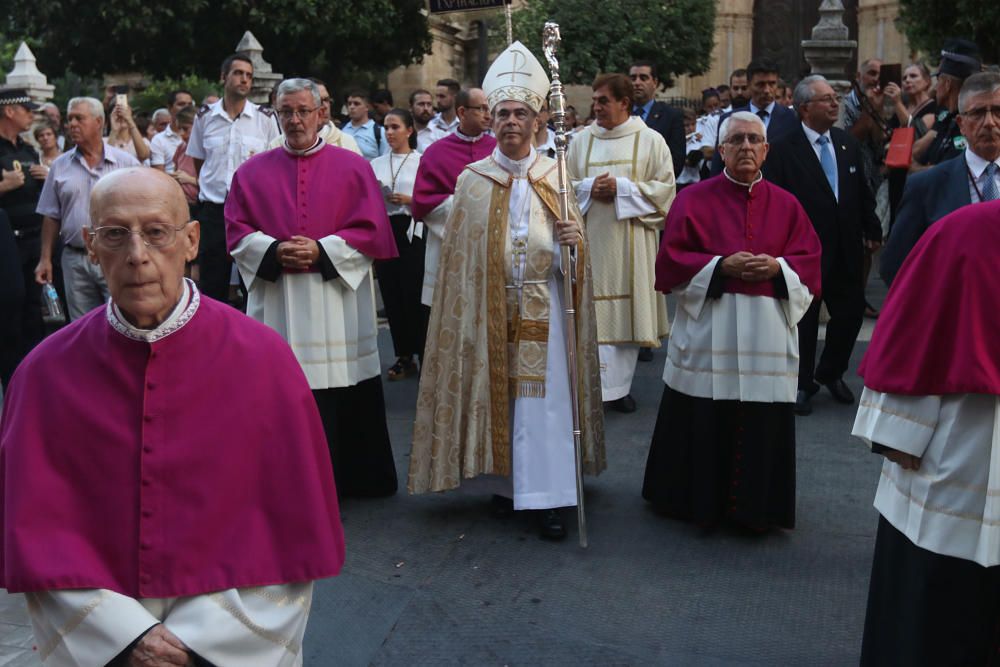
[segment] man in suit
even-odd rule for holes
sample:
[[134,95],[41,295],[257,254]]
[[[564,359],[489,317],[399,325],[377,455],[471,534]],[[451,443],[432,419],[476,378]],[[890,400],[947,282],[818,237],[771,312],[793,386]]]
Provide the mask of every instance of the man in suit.
[[[630,66],[629,75],[634,93],[632,115],[640,117],[648,127],[659,133],[665,140],[669,149],[674,169],[674,174],[679,175],[684,171],[686,152],[686,137],[683,113],[661,101],[654,101],[655,90],[660,86],[655,64],[650,61],[637,61]],[[643,346],[639,352],[639,360],[647,362],[654,358],[651,348]]]
[[680,110],[672,107],[661,101],[654,101],[655,91],[660,85],[655,64],[649,61],[637,61],[630,67],[629,76],[633,86],[634,95],[632,114],[638,116],[652,129],[656,131],[664,138],[670,151],[675,174],[679,174],[684,170],[686,137],[684,130],[683,114]]
[[[797,114],[776,101],[779,80],[778,69],[775,65],[764,61],[751,61],[746,68],[749,85],[750,101],[748,105],[741,107],[733,106],[733,110],[720,116],[718,128],[728,116],[737,111],[749,111],[762,119],[767,130],[767,139],[769,144],[774,144],[799,127]],[[723,166],[717,145],[711,171],[712,175],[721,174]]]
[[992,71],[971,75],[964,83],[958,97],[958,115],[956,120],[967,145],[962,155],[943,162],[927,170],[910,176],[907,180],[896,221],[880,260],[880,273],[886,284],[890,286],[907,255],[931,224],[960,207],[1000,198],[1000,75]]
[[801,120],[798,127],[772,146],[764,168],[765,178],[796,196],[812,222],[822,244],[822,298],[830,314],[824,349],[817,367],[815,363],[820,307],[820,300],[816,298],[798,325],[800,359],[796,414],[805,415],[811,412],[811,398],[823,384],[839,403],[854,403],[854,396],[842,379],[862,324],[865,305],[862,263],[864,248],[876,249],[881,241],[881,227],[875,212],[875,199],[866,181],[859,142],[834,124],[838,117],[838,96],[823,77],[814,75],[805,78],[794,88],[793,101]]

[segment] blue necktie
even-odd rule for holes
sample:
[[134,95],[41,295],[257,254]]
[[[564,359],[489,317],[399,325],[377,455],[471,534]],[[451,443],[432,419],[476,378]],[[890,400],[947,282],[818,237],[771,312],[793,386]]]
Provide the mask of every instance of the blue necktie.
[[636,106],[633,110],[632,115],[637,116],[638,116],[644,120],[644,109],[641,107]]
[[985,179],[982,189],[982,195],[983,201],[992,201],[1000,198],[1000,191],[997,186],[996,177],[998,166],[995,162],[991,162],[986,168],[984,173]]
[[831,150],[825,148],[830,141],[828,137],[824,135],[818,138],[816,142],[820,147],[820,161],[822,169],[835,196],[837,192],[837,171],[836,162]]

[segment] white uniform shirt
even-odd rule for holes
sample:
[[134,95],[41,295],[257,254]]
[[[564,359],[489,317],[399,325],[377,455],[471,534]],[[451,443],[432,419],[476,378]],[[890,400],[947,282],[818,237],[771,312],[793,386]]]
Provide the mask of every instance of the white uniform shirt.
[[417,150],[422,153],[434,142],[448,134],[441,131],[430,123],[422,129],[417,130]]
[[234,121],[223,108],[223,99],[201,108],[195,120],[186,151],[190,157],[204,161],[199,177],[199,200],[223,204],[228,193],[235,170],[252,155],[265,151],[270,143],[279,133],[279,128],[271,112],[262,112],[256,104],[246,101],[243,111]]
[[181,137],[170,128],[169,124],[166,129],[154,136],[150,143],[151,154],[150,161],[150,165],[154,167],[160,166],[164,166],[166,173],[172,173],[177,169],[173,159],[178,148],[183,141]]

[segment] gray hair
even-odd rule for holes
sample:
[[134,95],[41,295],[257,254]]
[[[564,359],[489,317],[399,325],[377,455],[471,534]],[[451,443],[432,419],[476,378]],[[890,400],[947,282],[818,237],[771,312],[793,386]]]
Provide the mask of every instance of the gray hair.
[[275,103],[283,96],[304,91],[311,93],[315,104],[318,108],[321,104],[321,96],[318,86],[313,81],[303,78],[291,78],[283,81],[279,84],[275,98]]
[[170,111],[165,108],[157,108],[153,113],[151,117],[151,122],[155,123],[158,117],[162,116],[171,117]]
[[827,83],[826,78],[820,75],[811,75],[802,79],[795,87],[793,91],[793,105],[796,111],[804,104],[811,102],[814,95],[812,84],[821,82]]
[[986,94],[992,94],[1000,90],[1000,74],[993,72],[980,72],[972,75],[966,79],[961,88],[958,99],[958,105],[959,113],[965,113],[967,102],[970,97]]
[[56,111],[60,111],[57,105],[51,102],[46,102],[40,106],[40,110],[44,112],[46,110],[50,108],[56,109]]
[[732,121],[748,123],[757,126],[762,136],[766,137],[766,127],[762,119],[755,114],[748,111],[739,111],[733,113],[724,120],[719,128],[718,141],[720,145],[726,142],[729,137]]
[[75,97],[70,99],[67,105],[67,116],[75,106],[88,106],[91,115],[103,121],[105,120],[105,112],[102,103],[97,99],[93,97]]

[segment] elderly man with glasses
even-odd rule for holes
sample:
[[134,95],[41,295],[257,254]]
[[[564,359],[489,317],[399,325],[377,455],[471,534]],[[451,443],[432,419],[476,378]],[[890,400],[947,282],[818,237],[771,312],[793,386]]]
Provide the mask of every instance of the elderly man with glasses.
[[379,185],[366,159],[350,151],[327,145],[318,135],[321,96],[317,85],[308,79],[289,79],[279,84],[275,107],[284,133],[285,145],[254,157],[236,171],[225,209],[228,246],[248,290],[247,314],[271,326],[287,340],[305,372],[323,419],[340,494],[356,496],[382,496],[396,493],[397,477],[386,425],[371,270],[373,260],[397,257],[397,249]]
[[643,495],[660,513],[710,528],[726,520],[760,533],[772,527],[793,528],[795,515],[795,431],[793,410],[798,362],[798,323],[820,292],[820,243],[804,211],[792,195],[764,180],[760,170],[769,150],[763,121],[755,114],[741,110],[726,118],[720,129],[720,146],[725,166],[722,174],[682,190],[668,215],[656,265],[656,289],[674,293],[678,303],[663,376],[665,386],[646,468]]
[[0,436],[0,586],[26,595],[40,660],[52,665],[299,665],[314,580],[337,575],[344,558],[343,534],[322,426],[303,374],[284,341],[269,328],[212,299],[204,299],[183,271],[199,250],[200,224],[190,220],[182,188],[167,173],[132,167],[107,175],[94,188],[84,237],[88,259],[101,265],[112,299],[43,341],[17,369],[5,399]]
[[130,154],[103,141],[105,117],[104,107],[97,98],[79,97],[69,100],[67,111],[68,134],[75,145],[74,149],[59,156],[52,164],[38,200],[36,212],[43,217],[40,256],[35,272],[36,281],[43,284],[53,282],[53,257],[57,255],[57,237],[62,243],[61,262],[69,317],[73,321],[106,302],[109,296],[108,287],[100,266],[94,257],[89,257],[85,246],[84,229],[92,226],[89,207],[91,191],[100,178],[110,172],[124,167],[139,166],[139,162]]
[[798,127],[773,145],[763,169],[766,179],[794,195],[807,213],[822,244],[823,300],[831,316],[826,328],[824,348],[817,364],[816,358],[821,300],[817,298],[799,324],[800,364],[796,414],[807,415],[812,411],[812,398],[824,385],[838,403],[852,404],[856,398],[842,378],[848,369],[852,352],[862,325],[865,309],[863,258],[865,251],[874,252],[880,246],[882,237],[881,225],[875,213],[875,198],[866,175],[860,142],[848,133],[834,126],[839,114],[839,103],[835,92],[823,76],[813,75],[803,79],[793,91],[793,100],[801,121]]

